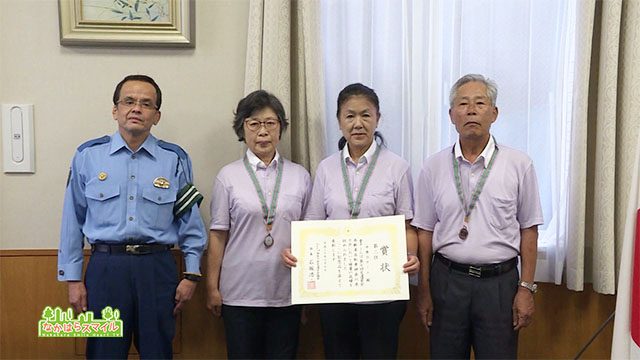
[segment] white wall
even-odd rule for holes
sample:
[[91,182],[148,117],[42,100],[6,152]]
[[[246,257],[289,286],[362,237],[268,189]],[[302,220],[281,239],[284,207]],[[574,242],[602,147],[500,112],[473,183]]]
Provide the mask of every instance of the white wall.
[[111,116],[113,88],[125,76],[132,73],[147,73],[157,81],[163,92],[162,119],[152,132],[159,138],[180,144],[190,153],[193,162],[196,185],[206,197],[202,207],[206,223],[209,219],[208,205],[213,177],[223,165],[239,157],[242,150],[231,128],[232,112],[243,93],[248,13],[248,0],[197,0],[196,5],[196,49],[101,48],[63,47],[59,44],[58,0],[0,0],[0,103],[34,103],[36,174],[0,174],[0,249],[57,248],[63,197],[70,161],[77,146],[86,140],[115,132],[116,125]]
[[[4,99],[4,90],[3,90],[6,85],[4,85],[4,77],[2,76],[4,67],[4,63],[2,54],[4,50],[4,46],[2,46],[4,37],[3,35],[4,31],[2,26],[4,15],[3,6],[0,6],[0,100]],[[3,210],[5,202],[4,201],[4,189],[3,185],[4,181],[4,176],[0,176],[0,250],[2,247],[3,242],[2,229],[4,229],[3,218],[4,220]],[[0,135],[0,154],[2,154],[2,140]],[[3,158],[0,156],[0,160]]]

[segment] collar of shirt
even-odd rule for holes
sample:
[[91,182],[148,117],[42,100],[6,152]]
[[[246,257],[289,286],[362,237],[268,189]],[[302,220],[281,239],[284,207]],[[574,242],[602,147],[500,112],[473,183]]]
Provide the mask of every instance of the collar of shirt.
[[[374,140],[368,150],[362,155],[358,161],[358,163],[370,162],[377,148],[377,143],[374,138]],[[348,148],[348,144],[343,148],[342,152],[342,156],[345,161],[349,160],[353,163],[355,164],[351,159],[351,157]]]
[[[484,168],[486,168],[496,148],[496,144],[492,135],[487,144],[476,160],[476,163],[480,159],[482,159]],[[455,157],[459,159],[461,158],[467,161],[464,157],[462,153],[461,146],[459,140],[454,144],[454,153]]]
[[259,167],[264,169],[269,167],[276,166],[280,160],[280,156],[278,151],[276,148],[276,153],[272,162],[268,166],[262,161],[252,152],[248,149],[247,148],[246,155],[248,160],[253,170],[257,171]]
[[[117,130],[113,136],[112,134],[111,141],[110,150],[109,154],[111,155],[123,148],[126,148],[129,152],[134,153],[128,146],[118,131]],[[143,149],[154,159],[157,145],[157,139],[152,135],[150,133],[136,153]]]

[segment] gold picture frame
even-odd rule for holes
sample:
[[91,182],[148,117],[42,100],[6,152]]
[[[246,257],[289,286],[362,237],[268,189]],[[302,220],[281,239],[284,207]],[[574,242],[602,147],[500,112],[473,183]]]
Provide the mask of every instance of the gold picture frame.
[[195,0],[59,0],[60,44],[66,46],[139,46],[162,47],[195,47]]

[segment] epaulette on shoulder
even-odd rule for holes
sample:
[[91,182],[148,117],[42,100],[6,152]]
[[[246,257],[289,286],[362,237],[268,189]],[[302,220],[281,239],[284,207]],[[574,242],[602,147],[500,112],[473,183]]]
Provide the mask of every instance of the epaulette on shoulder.
[[163,141],[164,140],[158,140],[157,145],[162,148],[169,151],[176,153],[181,160],[186,161],[188,158],[186,151],[176,144]]
[[98,138],[90,140],[80,145],[77,149],[78,153],[79,152],[89,147],[102,144],[107,143],[110,141],[110,136],[106,135],[105,136]]

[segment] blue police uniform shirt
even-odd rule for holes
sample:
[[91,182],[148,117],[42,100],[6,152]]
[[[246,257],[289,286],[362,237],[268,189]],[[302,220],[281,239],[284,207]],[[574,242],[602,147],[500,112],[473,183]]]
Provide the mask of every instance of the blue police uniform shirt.
[[91,245],[97,242],[116,244],[142,244],[151,243],[172,245],[177,243],[184,254],[187,272],[199,274],[201,256],[206,244],[206,232],[198,206],[193,206],[178,218],[174,217],[174,204],[179,191],[192,180],[190,158],[181,161],[177,153],[159,146],[156,138],[151,133],[136,152],[130,150],[120,134],[116,132],[113,136],[87,142],[79,147],[73,158],[64,200],[60,244],[58,256],[58,281],[73,281],[82,279],[84,237]]

